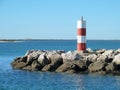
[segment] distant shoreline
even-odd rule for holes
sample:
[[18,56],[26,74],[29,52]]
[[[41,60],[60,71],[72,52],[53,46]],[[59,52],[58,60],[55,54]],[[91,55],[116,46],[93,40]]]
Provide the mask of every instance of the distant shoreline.
[[0,42],[13,42],[17,40],[13,40],[1,39]]
[[[77,40],[75,39],[0,39],[0,42],[10,42],[23,41],[27,41],[36,40],[34,41],[41,40]],[[93,40],[97,41],[95,40],[102,41],[100,40],[105,41],[112,41],[112,40],[116,41],[120,41],[120,40],[114,39],[109,40],[105,39],[107,40],[103,39],[88,39],[86,40],[90,40],[95,41]]]

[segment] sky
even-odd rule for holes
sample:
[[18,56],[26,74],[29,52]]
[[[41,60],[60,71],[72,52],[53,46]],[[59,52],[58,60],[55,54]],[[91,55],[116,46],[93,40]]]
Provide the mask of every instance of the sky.
[[87,24],[86,28],[87,32],[87,36],[86,34],[87,39],[116,39],[120,39],[120,0],[0,0],[0,39],[30,39],[28,38],[35,39],[76,39],[77,33],[77,19],[78,21],[82,15],[85,20],[86,20]]

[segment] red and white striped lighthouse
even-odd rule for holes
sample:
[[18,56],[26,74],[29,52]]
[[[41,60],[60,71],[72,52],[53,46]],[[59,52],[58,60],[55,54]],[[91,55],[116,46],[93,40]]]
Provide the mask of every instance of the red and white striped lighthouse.
[[86,21],[82,19],[84,18],[82,16],[81,19],[77,21],[77,51],[85,51],[86,49]]

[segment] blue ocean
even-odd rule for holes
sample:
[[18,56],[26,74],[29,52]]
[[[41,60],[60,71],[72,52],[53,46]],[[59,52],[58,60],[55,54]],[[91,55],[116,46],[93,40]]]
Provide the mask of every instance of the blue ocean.
[[[26,41],[8,42],[0,42],[0,90],[120,90],[120,76],[106,75],[87,74],[66,74],[62,73],[46,72],[34,72],[18,70],[14,70],[10,65],[10,64],[13,60],[15,57],[22,56],[26,53],[27,50],[35,49],[46,50],[64,50],[66,51],[71,50],[75,50],[76,48],[76,44],[77,44],[76,40],[28,40]],[[87,48],[98,49],[104,48],[105,49],[116,49],[120,48],[120,41],[118,40],[88,40],[87,43]]]

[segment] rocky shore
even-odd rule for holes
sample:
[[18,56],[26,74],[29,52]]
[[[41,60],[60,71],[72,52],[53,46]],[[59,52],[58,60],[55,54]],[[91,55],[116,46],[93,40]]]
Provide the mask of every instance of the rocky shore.
[[24,56],[15,58],[11,65],[13,68],[14,69],[19,69],[31,71],[41,71],[46,72],[44,71],[55,72],[73,73],[90,73],[107,74],[116,74],[120,75],[120,49],[116,50],[108,50],[102,49],[96,50],[92,50],[89,48],[83,53],[84,52],[70,51],[66,52],[62,50],[54,50],[50,51],[46,50],[33,50],[27,51],[25,55]]

